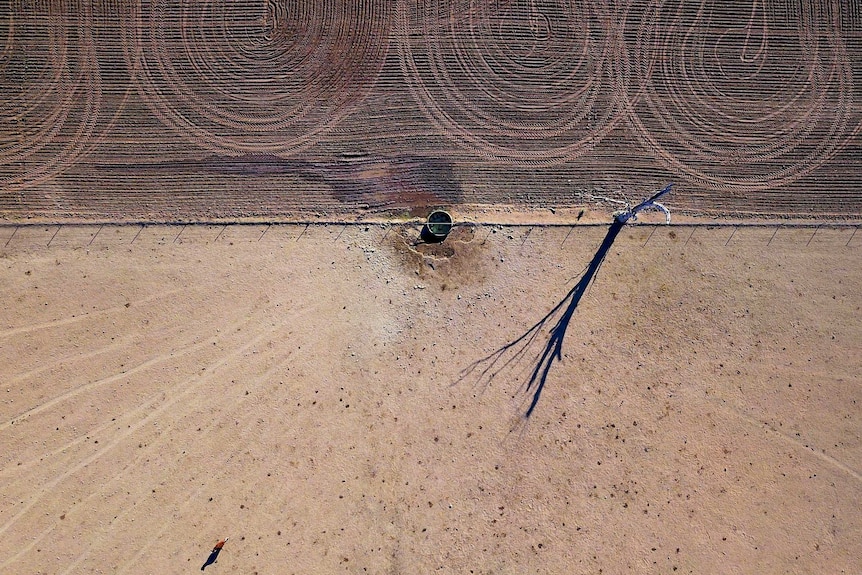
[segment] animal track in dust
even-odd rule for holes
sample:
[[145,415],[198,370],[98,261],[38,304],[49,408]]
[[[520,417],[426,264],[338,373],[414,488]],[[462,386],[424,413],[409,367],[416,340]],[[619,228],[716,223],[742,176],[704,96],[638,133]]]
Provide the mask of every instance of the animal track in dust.
[[780,16],[771,2],[751,0],[744,2],[701,2],[699,6],[681,2],[637,1],[630,7],[624,25],[626,67],[631,71],[625,82],[631,124],[638,139],[670,169],[681,171],[698,183],[713,188],[747,191],[764,190],[791,183],[834,157],[859,131],[860,119],[853,109],[853,72],[844,42],[827,15],[837,8],[831,0],[823,0]]
[[140,69],[139,91],[160,121],[203,148],[222,154],[261,153],[289,154],[315,143],[319,137],[350,112],[371,88],[383,63],[388,46],[389,3],[385,0],[361,2],[339,2],[291,0],[276,2],[218,0],[207,2],[155,0],[142,5],[126,22],[130,60]]
[[520,164],[537,165],[558,163],[584,154],[620,121],[614,68],[615,36],[610,30],[612,17],[600,2],[573,3],[566,0],[419,0],[415,3],[403,0],[399,3],[398,20],[401,64],[411,91],[423,112],[443,134],[479,154]]

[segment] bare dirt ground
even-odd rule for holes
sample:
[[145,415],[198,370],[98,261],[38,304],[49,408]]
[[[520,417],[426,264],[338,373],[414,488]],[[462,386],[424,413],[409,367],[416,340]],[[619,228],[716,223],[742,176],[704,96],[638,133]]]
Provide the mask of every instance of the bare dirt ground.
[[[862,560],[862,364],[860,221],[862,214],[862,11],[858,0],[803,2],[563,2],[555,0],[173,1],[14,0],[0,5],[0,509],[0,573],[73,574],[206,573],[856,573]],[[464,370],[519,337],[566,296],[603,241],[614,201],[639,199],[673,181],[667,202],[682,225],[628,227],[615,239],[594,282],[580,300],[532,417],[522,418],[536,391],[524,384],[551,333],[542,330],[523,356],[492,377]],[[443,245],[418,245],[415,220],[431,206],[448,207],[462,224]],[[747,225],[762,218],[807,219],[811,226]],[[230,538],[214,564],[209,550],[222,536]],[[716,216],[733,216],[740,226],[714,225]]]
[[0,229],[0,573],[198,573],[218,538],[231,537],[208,573],[854,573],[862,555],[862,402],[859,313],[862,305],[861,236],[854,228],[822,229],[632,226],[623,230],[572,318],[563,351],[531,419],[518,419],[531,395],[518,387],[532,355],[490,381],[458,380],[461,370],[518,336],[563,298],[600,243],[607,227],[460,227],[439,247],[415,246],[415,226],[43,226]]

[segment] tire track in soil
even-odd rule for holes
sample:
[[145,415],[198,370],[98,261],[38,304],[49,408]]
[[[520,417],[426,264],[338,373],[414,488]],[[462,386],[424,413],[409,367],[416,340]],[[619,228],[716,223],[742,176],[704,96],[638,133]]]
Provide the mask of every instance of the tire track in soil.
[[[13,425],[45,411],[63,402],[94,389],[144,373],[165,363],[182,358],[202,349],[210,349],[212,345],[222,340],[225,336],[213,336],[196,343],[190,343],[146,360],[131,368],[122,372],[84,384],[57,396],[4,422],[0,422],[0,432],[4,431]],[[242,319],[235,322],[226,328],[228,334],[232,334],[253,322],[263,319],[260,314],[251,317],[244,313]],[[28,466],[37,460],[35,458],[28,462],[22,463],[18,466],[0,471],[0,477],[16,474],[17,470]],[[165,390],[160,390],[149,397],[158,398],[164,394]],[[72,446],[79,442],[77,439],[66,444],[66,448]],[[64,448],[59,448],[52,453],[62,452]],[[157,400],[147,400],[151,403]],[[44,460],[43,455],[39,460]],[[95,431],[91,430],[90,435]]]
[[[209,475],[207,481],[203,483],[187,497],[185,503],[178,508],[183,510],[213,483],[221,480],[228,472],[228,465],[232,459],[242,452],[246,446],[242,445],[230,451],[228,456],[219,462],[218,468],[222,471]],[[64,570],[59,575],[65,575],[73,572],[75,568],[88,558],[93,545],[79,554],[77,558]],[[103,532],[121,520],[132,511],[135,507],[125,507],[103,528]],[[153,544],[151,539],[140,549],[138,554],[131,560],[127,564],[117,575],[128,570],[133,561],[139,559],[143,552]],[[40,541],[52,533],[58,524],[54,523],[51,527],[47,529],[37,537]],[[87,497],[84,503],[94,498],[99,493],[94,493]],[[159,530],[157,537],[161,536],[166,528]],[[18,553],[15,558],[20,557],[24,553]],[[28,550],[32,549],[33,545],[28,545]]]
[[[27,420],[54,407],[88,392],[149,372],[172,360],[180,359],[203,349],[208,349],[222,339],[220,336],[214,336],[205,340],[173,348],[167,353],[149,359],[119,373],[80,385],[17,415],[11,419],[0,423],[0,432],[7,430],[13,425]],[[110,427],[109,422],[102,426],[92,429],[73,440],[61,446],[55,448],[49,453],[34,457],[30,461],[18,462],[16,466],[0,470],[0,478],[16,475],[36,463],[44,460],[48,457],[58,454],[79,443],[87,436],[91,436]],[[235,324],[227,329],[232,329],[246,325],[248,321],[242,321]],[[163,335],[172,339],[171,332],[179,330],[163,330]],[[160,397],[163,392],[159,392],[150,397]]]
[[160,121],[200,147],[222,154],[265,153],[288,155],[314,144],[362,100],[375,82],[388,50],[390,10],[387,0],[342,3],[290,0],[284,3],[216,0],[206,3],[184,1],[180,3],[157,0],[146,4],[138,3],[124,21],[127,58],[138,74],[138,91]]
[[862,473],[835,457],[827,453],[822,447],[810,446],[804,441],[787,433],[773,425],[769,425],[736,407],[718,399],[696,395],[690,392],[684,392],[687,397],[699,403],[707,403],[716,407],[722,411],[731,414],[741,421],[747,424],[755,431],[759,431],[766,437],[777,439],[790,445],[807,456],[815,458],[850,477],[856,482],[862,484]]
[[481,155],[522,165],[551,165],[576,158],[587,152],[623,119],[615,57],[620,39],[612,26],[614,10],[599,2],[573,3],[566,0],[515,0],[509,1],[419,0],[416,6],[407,0],[399,1],[398,28],[401,67],[415,101],[438,130],[461,145]]
[[[0,422],[0,431],[8,429],[9,425],[22,421],[43,412],[57,404],[97,388],[117,381],[127,376],[144,372],[151,368],[158,366],[160,362],[151,359],[140,363],[122,372],[77,386],[37,406],[22,412],[5,422]],[[65,367],[69,371],[73,371],[73,366],[81,362],[88,363],[99,356],[119,350],[129,349],[129,345],[137,342],[132,335],[120,341],[91,352],[72,357],[67,357],[15,377],[5,382],[8,386],[14,386],[33,378],[47,371],[52,372],[59,371]],[[183,328],[176,327],[172,329],[160,330],[156,333],[165,339],[173,339],[184,332]],[[191,346],[181,346],[170,351],[177,357],[181,357],[191,352]],[[0,470],[0,477],[6,475],[12,469]]]
[[627,49],[620,54],[630,72],[625,81],[630,124],[640,142],[669,169],[684,173],[690,180],[711,189],[745,192],[765,191],[790,184],[827,163],[860,133],[860,110],[854,108],[853,72],[844,40],[827,16],[838,9],[833,0],[823,0],[789,16],[790,20],[774,21],[775,10],[762,0],[719,2],[702,1],[696,10],[684,2],[634,1],[624,20]]
[[[231,459],[247,448],[247,444],[237,444],[237,448],[233,450],[220,467],[222,473],[207,475],[207,480],[198,488],[184,498],[183,502],[177,507],[172,508],[173,513],[177,514],[187,509],[205,489],[214,484],[218,484],[221,478],[229,474],[231,470],[226,466]],[[164,524],[157,532],[155,537],[151,538],[143,545],[136,548],[137,552],[117,571],[117,575],[122,575],[130,570],[159,539],[170,528],[170,524]],[[283,358],[278,361],[261,375],[257,386],[252,387],[254,395],[258,396],[256,392],[267,381],[269,377],[287,364],[292,357],[292,353],[288,352]],[[249,429],[256,418],[243,415],[257,408],[257,405],[251,405],[244,412],[238,409],[227,413],[221,420],[227,420],[234,419],[245,423],[243,430]],[[205,427],[208,432],[218,426],[219,421],[214,421]],[[254,492],[253,488],[260,482],[248,485],[249,492]]]
[[[697,2],[644,0],[576,5],[569,0],[406,0],[334,7],[324,1],[170,3],[138,0],[10,0],[0,12],[0,138],[0,211],[13,216],[151,218],[172,219],[295,214],[294,210],[352,212],[365,201],[351,196],[347,205],[329,197],[316,181],[301,182],[290,194],[272,192],[298,184],[291,177],[244,178],[240,194],[228,176],[92,173],[92,167],[156,157],[184,161],[197,152],[183,138],[224,157],[245,154],[295,155],[313,165],[332,165],[331,151],[363,149],[374,162],[390,140],[415,142],[417,156],[446,157],[468,150],[456,159],[459,181],[479,204],[570,204],[572,186],[636,186],[675,173],[688,182],[682,207],[709,212],[840,215],[859,214],[857,154],[861,126],[859,0]],[[517,166],[506,174],[488,167],[488,159]],[[386,62],[390,29],[396,27],[397,49]],[[178,131],[164,133],[159,122]],[[553,166],[554,173],[533,168]]]
[[[27,2],[23,0],[13,0],[0,15],[0,29],[6,27],[6,40],[0,59],[0,90],[5,96],[0,102],[0,188],[4,194],[11,195],[54,178],[96,147],[117,122],[131,92],[128,86],[122,98],[108,102],[103,93],[100,58],[110,52],[113,2],[106,0],[96,4],[74,0]],[[48,209],[64,209],[65,197],[47,194]]]
[[[231,470],[226,466],[235,456],[247,448],[246,444],[238,444],[219,465],[220,472],[206,475],[207,479],[190,495],[184,498],[183,504],[179,506],[179,510],[186,508],[202,492],[210,485],[217,482]],[[142,453],[130,464],[125,467],[79,503],[83,505],[101,495],[114,483],[129,476],[137,464],[146,457]],[[52,525],[46,528],[29,543],[0,566],[5,567],[13,563],[52,533],[61,524],[55,521]],[[242,417],[242,411],[236,409],[229,412],[218,420],[212,419],[209,424],[202,426],[202,433],[208,434],[223,421],[233,419],[251,422],[254,418]],[[267,381],[267,377],[285,365],[292,356],[292,352],[288,352],[260,376],[261,383]],[[127,566],[116,573],[122,573],[152,545],[155,539],[151,539],[146,545],[137,547],[138,553],[131,559],[127,561]],[[136,508],[133,506],[127,506],[110,520],[109,524],[101,528],[106,530]],[[171,426],[162,430],[159,440],[152,444],[147,444],[148,452],[163,444],[170,435]],[[88,556],[89,550],[80,554],[63,573],[69,573]],[[278,327],[282,327],[313,310],[309,308],[298,313]],[[262,335],[256,342],[267,335],[275,334],[277,327]],[[146,410],[148,403],[134,411],[138,412]],[[167,527],[163,527],[158,534],[161,535]],[[172,507],[173,514],[177,512],[178,508]],[[116,424],[116,422],[109,422],[105,425]]]
[[[31,380],[44,373],[54,371],[83,361],[88,363],[95,358],[121,350],[127,350],[140,343],[141,339],[151,338],[157,335],[161,335],[163,341],[174,341],[175,336],[183,334],[188,320],[177,313],[170,324],[166,324],[147,332],[143,337],[138,333],[130,333],[101,347],[83,352],[78,351],[77,347],[72,354],[57,358],[53,356],[51,363],[41,362],[38,367],[16,374],[4,382],[8,385],[16,385],[27,380]],[[188,298],[191,293],[201,291],[195,288],[189,288],[180,291]],[[149,321],[146,315],[132,319],[132,321]],[[166,294],[158,294],[156,298],[162,297]],[[211,322],[216,318],[209,318]],[[95,318],[91,314],[89,318]],[[97,315],[108,315],[101,313]]]
[[[0,339],[29,333],[41,330],[64,327],[72,324],[126,310],[126,305],[122,305],[86,313],[71,317],[11,328],[0,332]],[[151,303],[180,293],[201,292],[204,288],[178,288],[178,289],[161,292],[134,302],[128,302],[133,306],[137,307]]]
[[[63,481],[108,453],[150,421],[156,420],[171,407],[188,396],[204,383],[213,378],[217,372],[233,359],[240,356],[300,317],[312,312],[315,308],[309,307],[298,311],[279,323],[261,332],[235,349],[207,367],[206,376],[196,377],[196,381],[185,380],[176,384],[171,390],[161,391],[156,395],[168,397],[162,404],[125,430],[97,451],[56,476],[44,486],[12,517],[4,525],[0,526],[0,537],[14,525],[48,493]],[[6,567],[24,552],[37,543],[35,541],[13,557],[3,562],[0,567]],[[114,479],[128,471],[132,466],[128,466],[121,472],[115,475]],[[166,437],[168,433],[163,433],[161,437]],[[211,423],[209,428],[217,424]]]

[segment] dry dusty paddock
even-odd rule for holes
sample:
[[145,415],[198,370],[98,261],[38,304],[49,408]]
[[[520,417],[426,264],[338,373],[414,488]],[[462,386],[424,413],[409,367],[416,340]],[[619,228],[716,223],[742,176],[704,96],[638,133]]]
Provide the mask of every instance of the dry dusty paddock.
[[521,334],[566,294],[606,233],[606,227],[464,227],[432,254],[409,249],[417,229],[379,226],[105,226],[0,227],[0,573],[198,573],[216,539],[231,537],[210,573],[854,573],[862,556],[862,402],[860,233],[851,228],[626,227],[570,323],[562,362],[556,366],[529,423],[518,420],[528,397],[517,385],[528,360],[487,382],[458,381],[460,370]]

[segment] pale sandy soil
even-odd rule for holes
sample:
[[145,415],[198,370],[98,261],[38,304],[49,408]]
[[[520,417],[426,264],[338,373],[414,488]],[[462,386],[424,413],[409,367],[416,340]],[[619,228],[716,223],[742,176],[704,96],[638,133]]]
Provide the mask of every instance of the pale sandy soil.
[[461,370],[522,333],[563,297],[602,241],[605,227],[462,227],[428,258],[408,247],[418,230],[373,226],[83,227],[0,228],[0,574],[154,574],[199,572],[218,538],[231,537],[208,574],[367,573],[856,573],[862,559],[862,325],[862,231],[796,229],[629,227],[620,235],[570,323],[564,352],[529,423],[518,420],[528,398],[518,380],[531,357],[489,382],[458,379]]

